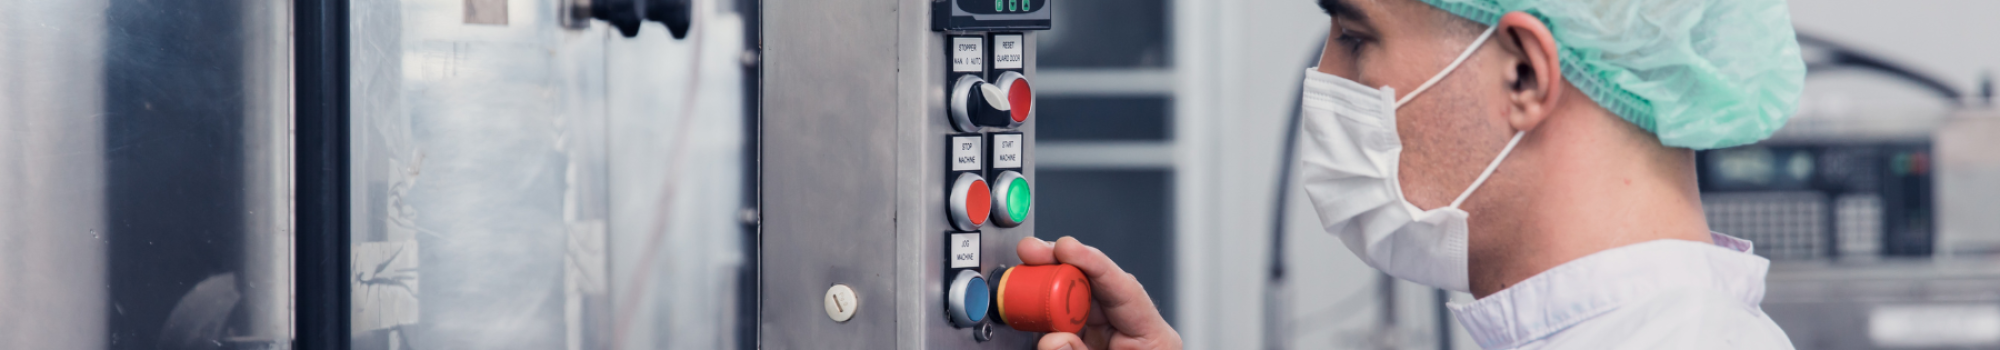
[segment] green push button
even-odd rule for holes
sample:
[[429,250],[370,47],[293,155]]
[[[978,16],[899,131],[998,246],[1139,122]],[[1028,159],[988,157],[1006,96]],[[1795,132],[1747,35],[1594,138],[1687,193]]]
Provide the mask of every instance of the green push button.
[[1021,222],[1026,220],[1032,196],[1030,188],[1025,178],[1015,177],[1011,182],[1006,195],[1006,205],[1008,216],[1013,222]]
[[996,215],[995,223],[1003,227],[1013,227],[1019,225],[1027,220],[1033,200],[1031,186],[1021,173],[1009,170],[1004,172],[997,177],[992,196],[994,210],[1002,215]]

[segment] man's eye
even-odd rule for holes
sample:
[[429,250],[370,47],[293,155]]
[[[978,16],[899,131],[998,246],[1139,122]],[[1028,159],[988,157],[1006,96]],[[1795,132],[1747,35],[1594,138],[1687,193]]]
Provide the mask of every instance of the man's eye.
[[1344,30],[1342,30],[1334,40],[1351,53],[1360,50],[1360,45],[1365,42],[1365,38],[1351,34]]

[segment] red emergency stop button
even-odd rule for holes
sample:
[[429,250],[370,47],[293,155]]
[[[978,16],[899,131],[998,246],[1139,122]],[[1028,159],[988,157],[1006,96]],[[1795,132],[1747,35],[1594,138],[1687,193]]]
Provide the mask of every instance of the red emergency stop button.
[[1007,124],[998,126],[1010,129],[1017,127],[1027,121],[1032,111],[1034,99],[1034,93],[1031,85],[1022,73],[1012,71],[1008,71],[1001,74],[996,81],[997,87],[1005,93],[1010,107]]
[[982,177],[974,173],[962,173],[955,181],[950,191],[949,198],[949,214],[953,226],[959,230],[966,231],[976,230],[988,220],[991,206],[991,194],[989,186]]
[[1077,332],[1082,329],[1089,315],[1092,300],[1090,283],[1078,268],[1067,264],[1056,265],[1016,266],[1001,272],[996,294],[997,305],[1001,320],[1014,329],[1035,332]]

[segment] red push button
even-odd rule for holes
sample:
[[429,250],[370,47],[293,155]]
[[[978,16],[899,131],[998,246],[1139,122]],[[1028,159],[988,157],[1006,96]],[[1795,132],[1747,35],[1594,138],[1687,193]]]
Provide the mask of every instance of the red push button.
[[1010,106],[1010,124],[1003,126],[1010,129],[1014,128],[1027,121],[1032,111],[1034,99],[1034,93],[1030,83],[1020,72],[1008,71],[1000,75],[997,80],[997,87],[1006,93],[1006,97]]
[[976,230],[988,220],[991,207],[991,194],[989,186],[981,176],[973,173],[963,173],[956,179],[949,195],[949,213],[953,226],[959,230],[964,231]]
[[1017,266],[1003,271],[998,284],[996,300],[1002,321],[1014,329],[1035,332],[1077,332],[1082,329],[1089,315],[1092,300],[1090,283],[1079,269],[1066,263],[1057,265]]

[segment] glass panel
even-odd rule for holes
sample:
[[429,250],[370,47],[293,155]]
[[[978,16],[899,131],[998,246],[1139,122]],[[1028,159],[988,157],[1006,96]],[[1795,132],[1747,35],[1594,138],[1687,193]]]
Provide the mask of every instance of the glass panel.
[[[441,0],[361,0],[352,2],[352,237],[352,349],[736,349],[745,228],[741,219],[745,192],[742,26],[734,14],[700,12],[703,28],[678,41],[652,22],[634,38],[621,37],[601,21],[582,29],[563,26],[555,6],[517,6],[524,2]],[[463,22],[468,4],[507,5],[506,25]]]
[[131,0],[0,1],[0,92],[0,224],[0,323],[0,349],[278,349],[291,344],[289,166],[290,12],[285,1],[168,3]]
[[1041,98],[1038,114],[1038,139],[1046,141],[1069,141],[1076,140],[1099,141],[1163,141],[1172,138],[1170,127],[1172,99],[1168,97],[1109,97],[1045,96]]
[[1170,2],[1154,0],[1090,0],[1086,1],[1060,1],[1055,4],[1053,29],[1038,35],[1039,63],[1041,68],[1159,68],[1171,66],[1169,43],[1170,34],[1168,25]]
[[1173,278],[1174,274],[1172,216],[1172,173],[1166,170],[1046,170],[1039,171],[1038,194],[1038,236],[1048,238],[1071,236],[1099,248],[1142,283],[1167,320],[1175,320]]
[[524,6],[510,7],[507,26],[462,23],[468,2],[453,0],[394,1],[372,0],[352,2],[352,200],[352,349],[557,349],[602,346],[602,338],[584,337],[582,325],[605,320],[609,304],[603,277],[605,266],[604,113],[590,109],[602,104],[602,91],[572,88],[602,83],[603,37],[565,31],[551,8]]

